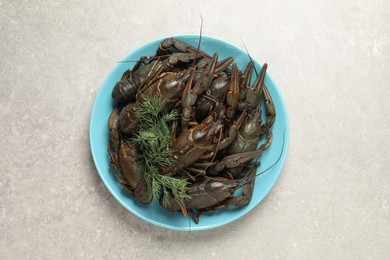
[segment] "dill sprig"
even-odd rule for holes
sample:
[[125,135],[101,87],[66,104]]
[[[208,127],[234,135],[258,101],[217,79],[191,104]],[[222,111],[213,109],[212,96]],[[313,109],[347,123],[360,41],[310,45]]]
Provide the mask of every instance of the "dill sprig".
[[189,198],[188,193],[188,181],[172,177],[173,173],[160,173],[159,169],[166,167],[173,163],[172,156],[174,150],[169,148],[170,136],[169,122],[176,120],[179,114],[176,110],[161,113],[164,104],[160,97],[143,95],[142,100],[136,108],[135,113],[140,122],[140,131],[133,137],[133,141],[138,144],[142,153],[137,166],[137,171],[145,173],[144,174],[148,190],[148,195],[153,199],[158,199],[161,193],[163,193],[163,205],[168,205],[172,197],[181,205]]

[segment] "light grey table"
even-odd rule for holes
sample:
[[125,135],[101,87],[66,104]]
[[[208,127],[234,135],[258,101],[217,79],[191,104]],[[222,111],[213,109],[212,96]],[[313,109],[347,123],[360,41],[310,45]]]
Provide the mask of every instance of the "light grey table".
[[[254,1],[245,3],[234,1],[59,1],[0,1],[0,8],[0,166],[0,259],[111,259],[115,258],[140,259],[256,259],[390,259],[390,2],[385,0],[363,1]],[[158,228],[135,217],[117,203],[102,183],[91,160],[88,131],[91,109],[100,85],[118,60],[139,46],[157,38],[180,34],[198,34],[200,25],[199,12],[204,18],[203,34],[226,40],[242,47],[241,38],[254,57],[269,64],[269,72],[278,85],[287,105],[291,129],[290,144],[286,165],[275,187],[261,204],[240,220],[217,229],[189,234]]]

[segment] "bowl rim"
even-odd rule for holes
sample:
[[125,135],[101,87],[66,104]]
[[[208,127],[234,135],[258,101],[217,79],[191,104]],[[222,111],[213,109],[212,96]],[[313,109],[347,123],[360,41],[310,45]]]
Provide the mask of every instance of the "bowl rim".
[[[114,66],[109,72],[100,86],[94,101],[89,122],[89,135],[90,149],[95,167],[102,181],[113,197],[126,209],[139,218],[147,222],[156,226],[168,229],[180,231],[201,231],[216,228],[233,222],[247,214],[259,205],[264,198],[267,197],[270,191],[274,186],[285,166],[288,151],[290,131],[289,125],[288,114],[285,102],[281,92],[269,73],[267,70],[268,79],[275,87],[280,97],[281,107],[286,116],[285,118],[284,143],[282,156],[277,164],[283,164],[275,179],[266,191],[265,196],[254,206],[242,214],[238,215],[216,224],[197,226],[191,226],[191,229],[166,224],[147,218],[130,207],[114,191],[102,172],[103,172],[96,158],[96,152],[94,148],[94,142],[92,136],[93,129],[92,128],[93,122],[96,117],[96,108],[98,105],[97,101],[102,94],[101,89],[104,85],[106,85],[112,73],[120,64],[120,63]],[[153,40],[141,45],[125,55],[126,57],[142,48],[146,48],[149,46],[168,38],[187,38],[200,37],[196,34],[178,34],[180,35],[167,36]],[[242,52],[247,53],[247,51],[225,40],[211,36],[202,34],[202,38],[206,38],[232,46]],[[261,66],[261,63],[254,57],[250,56],[254,63]]]

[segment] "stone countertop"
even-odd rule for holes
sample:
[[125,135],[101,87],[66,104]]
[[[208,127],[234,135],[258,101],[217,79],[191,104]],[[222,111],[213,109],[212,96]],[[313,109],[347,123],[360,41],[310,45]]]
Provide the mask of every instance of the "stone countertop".
[[[390,2],[385,0],[363,1],[250,1],[240,4],[236,1],[90,1],[0,1],[0,148],[0,259],[243,259],[388,259],[390,255],[390,51]],[[290,143],[286,165],[276,185],[259,206],[239,220],[220,228],[199,232],[179,232],[160,228],[147,223],[131,214],[116,201],[102,183],[92,162],[89,144],[89,120],[93,104],[100,86],[117,61],[136,48],[154,39],[177,34],[198,34],[200,25],[199,13],[204,18],[203,33],[226,40],[242,48],[242,38],[253,57],[269,64],[269,71],[284,97],[290,120]]]

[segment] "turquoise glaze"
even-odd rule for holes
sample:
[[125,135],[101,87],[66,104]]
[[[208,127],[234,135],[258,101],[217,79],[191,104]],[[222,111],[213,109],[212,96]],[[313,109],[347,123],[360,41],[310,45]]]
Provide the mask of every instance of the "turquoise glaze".
[[[189,219],[177,212],[172,213],[165,210],[155,201],[149,205],[142,205],[137,203],[122,189],[109,165],[109,156],[107,152],[107,145],[109,141],[109,134],[107,126],[107,122],[114,105],[110,94],[115,84],[121,77],[124,71],[132,67],[135,63],[118,63],[103,83],[94,103],[90,123],[90,143],[93,159],[100,176],[107,188],[118,201],[133,214],[150,223],[165,228],[185,231],[189,230]],[[265,82],[274,101],[276,109],[277,117],[272,129],[273,135],[273,142],[260,158],[261,165],[256,172],[260,172],[276,162],[282,150],[283,140],[283,133],[285,139],[283,153],[279,162],[267,172],[257,177],[253,197],[251,201],[247,206],[235,207],[230,206],[224,209],[217,210],[213,213],[205,213],[201,215],[199,224],[191,223],[191,231],[209,229],[224,225],[240,218],[258,205],[269,192],[279,177],[286,159],[289,140],[289,131],[287,113],[282,97],[275,84],[267,72]],[[233,56],[239,68],[243,69],[249,60],[246,52],[231,44],[215,38],[203,36],[200,48],[211,55],[215,52],[218,52],[220,60],[229,56]],[[136,60],[143,56],[154,55],[159,43],[164,39],[158,39],[139,48],[127,56],[122,60]],[[193,46],[198,46],[199,36],[195,35],[174,36]],[[260,71],[261,64],[254,59],[257,70]],[[273,64],[268,64],[271,71]],[[252,83],[256,76],[252,76]],[[259,210],[256,214],[263,214]]]

